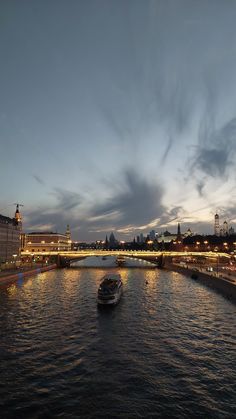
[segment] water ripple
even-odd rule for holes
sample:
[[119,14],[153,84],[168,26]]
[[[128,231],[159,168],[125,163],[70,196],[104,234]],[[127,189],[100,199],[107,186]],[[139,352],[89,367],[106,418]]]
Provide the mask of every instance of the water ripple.
[[187,418],[192,417],[217,418],[236,417],[236,366],[235,306],[218,294],[179,274],[149,269],[120,269],[124,284],[124,294],[118,306],[104,310],[97,307],[96,294],[100,279],[105,272],[101,269],[79,269],[75,268],[48,272],[29,279],[20,284],[14,284],[0,288],[0,325],[1,329],[0,364],[1,418],[7,418],[130,418],[162,417]]

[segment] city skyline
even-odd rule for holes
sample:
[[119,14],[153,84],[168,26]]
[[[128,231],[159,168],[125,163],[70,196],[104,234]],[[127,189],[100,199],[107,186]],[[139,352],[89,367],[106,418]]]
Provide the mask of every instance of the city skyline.
[[[104,243],[108,241],[113,240],[118,243],[142,242],[149,240],[150,243],[156,239],[159,240],[164,237],[173,237],[169,240],[174,240],[174,236],[175,237],[181,236],[182,238],[187,237],[203,236],[208,237],[212,237],[216,236],[220,238],[228,238],[231,236],[235,236],[235,231],[232,225],[228,224],[226,220],[222,221],[218,213],[216,213],[214,217],[213,232],[200,233],[192,230],[188,227],[185,231],[181,230],[181,224],[178,222],[176,226],[176,231],[161,230],[157,231],[153,229],[150,231],[146,231],[142,230],[142,232],[133,237],[126,237],[126,241],[120,239],[117,235],[117,231],[106,232],[106,237],[101,237],[96,240],[92,240],[92,242]],[[8,219],[19,224],[20,222],[20,230],[23,235],[27,235],[36,234],[41,235],[54,234],[58,234],[63,236],[67,236],[71,242],[78,243],[83,241],[81,240],[74,240],[71,236],[71,229],[68,223],[66,227],[66,231],[60,230],[51,231],[43,230],[39,227],[38,231],[26,231],[22,223],[22,214],[19,208],[24,206],[23,204],[15,203],[16,209],[14,217]]]
[[1,66],[0,137],[1,196],[0,213],[13,218],[15,202],[23,203],[23,225],[26,232],[48,230],[62,232],[69,223],[74,240],[89,241],[99,239],[114,231],[124,240],[151,231],[175,231],[179,221],[183,230],[190,228],[197,233],[214,234],[214,212],[234,227],[236,222],[235,199],[236,184],[235,178],[236,126],[235,102],[236,92],[236,3],[214,0],[140,1],[136,0],[122,1],[50,1],[32,2],[24,1],[2,1],[0,7],[2,18],[0,29]]

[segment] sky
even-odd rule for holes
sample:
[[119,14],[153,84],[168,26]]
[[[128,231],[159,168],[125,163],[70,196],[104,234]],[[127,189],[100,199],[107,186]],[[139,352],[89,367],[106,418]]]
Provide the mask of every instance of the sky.
[[176,232],[179,221],[183,232],[188,228],[197,233],[213,234],[214,213],[218,212],[221,224],[225,220],[236,229],[236,174],[235,170],[236,136],[236,0],[1,0],[0,8],[0,214],[13,217],[15,202],[22,203],[23,231],[56,231],[64,233],[69,223],[73,240],[84,241],[102,240],[113,231],[119,240],[128,240],[141,233],[146,234],[151,230]]

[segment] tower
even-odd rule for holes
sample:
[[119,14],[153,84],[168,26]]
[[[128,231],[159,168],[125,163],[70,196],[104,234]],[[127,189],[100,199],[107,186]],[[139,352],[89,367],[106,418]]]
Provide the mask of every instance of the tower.
[[216,212],[215,217],[214,230],[214,234],[219,237],[220,235],[220,227],[219,220],[219,216]]
[[71,250],[72,247],[71,234],[69,225],[67,225],[66,234],[67,241],[68,245],[68,249],[66,250]]
[[223,236],[228,236],[229,232],[228,225],[227,221],[224,221],[223,226]]
[[116,241],[113,231],[110,235],[109,239],[109,243],[111,247],[115,246],[116,245]]
[[14,218],[16,225],[18,225],[20,228],[21,230],[22,224],[22,218],[21,214],[19,210],[19,206],[24,206],[21,204],[17,203],[13,204],[16,205],[15,217]]
[[177,237],[176,238],[177,242],[183,243],[182,242],[182,237],[180,227],[180,223],[178,223],[177,232]]
[[69,225],[67,225],[66,235],[67,239],[67,240],[71,240],[71,234]]
[[108,249],[109,247],[109,242],[106,234],[105,245],[105,249]]

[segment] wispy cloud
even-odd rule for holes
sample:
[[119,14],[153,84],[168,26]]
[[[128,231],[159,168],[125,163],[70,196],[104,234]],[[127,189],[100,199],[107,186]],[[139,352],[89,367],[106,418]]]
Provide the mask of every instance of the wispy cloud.
[[[125,234],[129,232],[134,232],[144,228],[149,228],[156,225],[158,220],[167,211],[162,203],[163,194],[163,190],[156,180],[148,181],[144,178],[134,169],[129,168],[124,171],[120,177],[123,181],[123,187],[114,187],[112,192],[109,198],[105,198],[100,202],[91,202],[87,207],[86,212],[81,210],[80,212],[74,211],[78,208],[81,208],[82,198],[79,193],[74,192],[55,187],[52,193],[56,199],[55,205],[50,208],[41,208],[27,213],[27,223],[32,226],[43,225],[49,225],[58,231],[63,225],[70,224],[72,229],[94,233],[108,233],[112,230]],[[173,212],[169,215],[173,218]]]
[[45,185],[45,183],[43,179],[37,175],[34,174],[33,177],[37,182],[38,183],[41,185]]
[[213,177],[219,177],[224,178],[228,176],[229,171],[234,165],[234,158],[236,151],[236,118],[233,118],[220,128],[209,132],[210,129],[204,131],[200,136],[199,141],[199,145],[197,146],[191,169],[199,172],[201,176],[207,175]]
[[169,153],[172,147],[173,143],[173,138],[171,137],[169,137],[169,139],[167,143],[166,148],[164,151],[161,161],[162,166],[166,161]]
[[52,193],[56,198],[58,202],[58,206],[59,210],[64,211],[69,211],[80,205],[82,201],[82,199],[81,195],[75,192],[70,191],[59,187],[55,187],[53,192]]
[[148,181],[141,177],[139,173],[134,169],[127,169],[124,174],[124,190],[114,195],[110,199],[94,208],[93,215],[94,216],[108,215],[112,213],[120,214],[115,221],[115,225],[120,227],[132,224],[137,225],[147,224],[160,215],[164,209],[162,202],[163,192],[162,187],[158,184],[156,180]]

